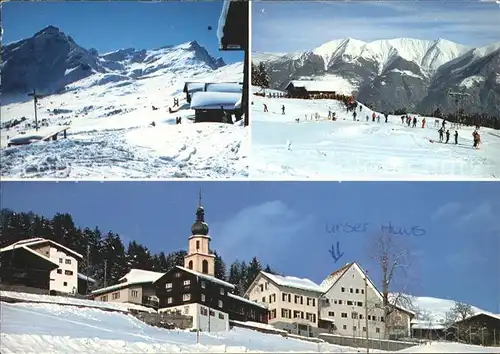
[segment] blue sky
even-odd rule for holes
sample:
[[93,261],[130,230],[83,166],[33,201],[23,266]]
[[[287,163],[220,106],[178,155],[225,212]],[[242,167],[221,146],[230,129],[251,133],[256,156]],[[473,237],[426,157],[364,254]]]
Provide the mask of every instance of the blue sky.
[[[223,57],[226,63],[243,61],[244,52],[227,52],[219,51],[217,34],[218,22],[222,8],[222,1],[180,1],[158,2],[119,1],[39,2],[24,1],[3,3],[3,42],[8,43],[29,37],[48,25],[52,25],[69,35],[81,46],[88,49],[94,47],[102,54],[123,48],[153,49],[168,45],[174,45],[195,40],[205,47],[213,57]],[[208,31],[208,26],[212,26],[212,30]]]
[[334,1],[312,2],[299,1],[277,2],[268,1],[252,2],[252,51],[283,53],[310,50],[332,40],[350,37],[364,41],[369,41],[402,37],[433,40],[440,38],[475,47],[487,45],[500,41],[500,27],[498,23],[500,16],[500,5],[493,0],[452,0],[430,1]]
[[[58,211],[72,214],[77,226],[99,226],[102,231],[112,230],[123,236],[125,241],[136,240],[155,252],[168,252],[186,248],[191,225],[194,221],[199,189],[203,189],[203,201],[213,246],[228,264],[236,259],[248,260],[255,255],[282,273],[319,281],[346,262],[357,261],[368,270],[371,278],[379,285],[380,272],[371,259],[374,239],[383,224],[391,223],[396,227],[411,228],[418,225],[417,236],[399,236],[396,241],[412,253],[409,279],[398,279],[398,286],[406,287],[411,282],[410,291],[417,296],[431,296],[467,302],[489,311],[500,313],[498,286],[494,282],[500,278],[498,259],[500,247],[500,226],[498,219],[500,183],[461,182],[342,182],[121,182],[2,182],[1,207],[21,211],[31,211],[51,218]],[[366,232],[331,232],[332,224],[351,223],[367,223]],[[338,242],[344,255],[337,263],[328,250]]]

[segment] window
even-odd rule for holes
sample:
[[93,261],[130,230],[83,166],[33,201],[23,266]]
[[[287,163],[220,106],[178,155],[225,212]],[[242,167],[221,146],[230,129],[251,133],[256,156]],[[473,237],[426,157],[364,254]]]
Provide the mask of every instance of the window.
[[347,318],[347,316],[348,318],[347,313],[341,313],[341,317],[343,318]]
[[71,259],[65,259],[65,264],[71,264]]
[[291,314],[290,313],[291,311],[287,309],[282,309],[281,312],[281,317],[284,318],[289,318],[292,316],[290,316]]
[[352,306],[353,304],[353,302],[351,301],[347,301],[347,305]]
[[202,273],[207,274],[208,274],[209,270],[208,272],[208,262],[207,260],[203,260],[202,263]]
[[196,250],[198,251],[200,248],[200,241],[196,241]]
[[62,269],[57,269],[57,274],[62,274]]
[[173,300],[172,296],[171,298],[170,296],[167,300],[167,301],[168,304],[172,304]]
[[189,314],[189,306],[185,306],[184,309],[184,314],[187,314],[185,315]]
[[328,316],[333,317],[335,316],[335,313],[333,311],[329,311],[328,314]]
[[261,293],[264,289],[264,285],[262,284],[261,284],[259,286]]
[[351,315],[352,320],[353,319],[357,319],[358,317],[358,313],[356,312],[352,312]]
[[208,315],[208,312],[207,308],[203,307],[201,307],[201,315],[206,316]]
[[341,289],[341,292],[345,292],[345,288],[343,286]]
[[267,297],[262,297],[262,302],[265,303],[266,301],[265,302],[266,298]]
[[357,302],[357,306],[362,307],[363,306],[363,302]]
[[366,327],[363,327],[363,332],[366,332]]
[[382,322],[384,322],[384,317],[382,316],[380,320]]
[[355,326],[353,326],[353,331],[356,331],[357,329],[357,327]]
[[191,298],[191,294],[189,293],[185,294],[183,294],[183,301],[189,301]]
[[350,293],[353,293],[353,288],[350,288]]
[[215,312],[214,311],[210,309],[209,312],[209,316],[213,316],[211,317],[215,316]]
[[73,275],[73,271],[67,270],[65,270],[65,275],[73,276],[71,275]]
[[138,297],[139,293],[138,290],[132,290],[131,292],[131,296],[134,297]]
[[102,296],[101,297],[101,301],[107,301],[108,300],[108,296],[106,295]]
[[286,302],[287,298],[287,294],[286,293],[282,293],[282,301],[285,302]]
[[356,288],[356,292],[355,290],[356,294],[359,294],[359,289]]
[[300,302],[300,297],[299,295],[295,295],[294,298],[294,300],[295,304],[299,304]]
[[201,288],[205,289],[206,287],[206,282],[205,281],[201,281]]
[[373,316],[369,315],[368,316],[368,320],[371,320],[371,317]]
[[166,289],[172,289],[172,283],[166,283],[165,286]]
[[293,318],[301,318],[301,311],[299,311],[295,310],[294,312],[293,310]]
[[120,298],[120,292],[116,292],[112,294],[112,299],[115,300]]
[[203,302],[207,301],[206,300],[205,294],[201,294],[201,301]]
[[359,319],[364,319],[364,316],[361,314],[359,314]]
[[343,330],[347,330],[347,325],[343,325]]
[[343,304],[343,301],[342,300],[338,300],[338,304],[341,305]]
[[380,333],[380,328],[376,328],[376,333]]
[[364,289],[361,289],[361,294],[364,294]]
[[188,267],[189,269],[193,269],[193,262],[191,259],[188,263]]
[[224,287],[223,289],[221,286],[220,291],[220,295],[225,295]]
[[190,280],[184,280],[183,283],[184,286],[189,286],[190,284]]
[[221,308],[223,307],[223,302],[224,301],[220,300],[218,302],[218,307]]
[[181,277],[181,273],[180,272],[176,272],[174,276],[177,278],[180,278]]
[[59,258],[59,263],[62,264],[63,263],[63,259],[61,258]]
[[220,317],[218,318],[224,320],[225,318],[224,314],[220,313],[219,314],[218,316]]
[[291,294],[287,294],[287,298],[288,302],[291,302]]
[[276,318],[276,309],[274,309],[270,311],[269,318],[272,319]]
[[63,282],[63,286],[67,286],[67,282]]
[[337,304],[337,300],[334,300],[334,304]]
[[268,284],[270,283],[266,282],[265,285],[265,290],[268,290]]

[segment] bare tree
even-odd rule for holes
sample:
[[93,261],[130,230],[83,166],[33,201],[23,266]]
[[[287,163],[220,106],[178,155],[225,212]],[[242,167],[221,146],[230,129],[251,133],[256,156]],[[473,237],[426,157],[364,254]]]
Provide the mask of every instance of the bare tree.
[[[380,267],[382,279],[382,292],[384,316],[385,336],[388,337],[390,326],[389,316],[400,307],[409,310],[412,306],[412,300],[409,294],[408,270],[410,266],[410,250],[405,246],[401,235],[396,235],[389,232],[385,232],[374,235],[374,244],[372,250],[372,257]],[[396,292],[393,290],[396,284],[400,290]]]

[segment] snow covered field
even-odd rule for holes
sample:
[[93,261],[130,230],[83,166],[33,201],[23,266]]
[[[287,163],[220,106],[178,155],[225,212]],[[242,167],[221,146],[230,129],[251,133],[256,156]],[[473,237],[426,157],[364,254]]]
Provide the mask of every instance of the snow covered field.
[[[382,114],[380,123],[371,122],[372,111],[364,106],[361,112],[357,111],[357,121],[353,121],[352,113],[347,113],[344,104],[334,100],[312,100],[265,98],[252,95],[252,161],[249,175],[254,178],[285,178],[354,179],[447,179],[500,178],[500,132],[489,128],[481,128],[481,150],[472,149],[472,127],[463,127],[459,129],[459,144],[455,146],[453,137],[454,129],[450,129],[451,136],[449,144],[439,143],[437,128],[434,127],[435,118],[426,117],[426,127],[421,129],[421,116],[415,129],[402,124],[399,116],[390,116],[387,124]],[[329,109],[336,113],[337,122],[326,120]],[[309,119],[316,113],[321,117],[318,121]],[[263,104],[267,105],[269,112],[263,113]],[[285,106],[285,116],[281,112],[281,105]],[[366,123],[366,115],[371,117]]]
[[229,332],[211,333],[201,333],[199,344],[196,344],[196,334],[187,331],[167,330],[149,326],[129,315],[88,308],[84,309],[75,307],[52,304],[39,304],[19,303],[15,304],[1,303],[1,320],[2,324],[1,343],[2,353],[17,353],[21,352],[52,353],[70,352],[87,353],[102,352],[104,347],[107,353],[124,353],[165,352],[169,353],[190,352],[226,352],[230,353],[257,352],[358,352],[358,349],[338,346],[325,343],[313,343],[239,328],[235,328]]
[[[130,72],[155,72],[136,79],[117,77],[107,74],[96,74],[69,85],[69,91],[62,94],[48,96],[39,100],[38,113],[39,122],[45,120],[50,125],[40,130],[59,128],[60,123],[70,125],[67,139],[47,142],[39,142],[24,146],[7,148],[8,139],[21,136],[40,135],[32,129],[25,129],[25,122],[34,125],[33,112],[33,101],[28,98],[2,97],[1,115],[3,123],[26,116],[28,120],[10,129],[1,129],[0,136],[1,176],[11,178],[83,178],[87,179],[120,178],[222,178],[246,176],[248,172],[248,130],[240,124],[193,123],[186,118],[195,114],[184,100],[183,87],[186,81],[217,82],[242,82],[244,64],[238,63],[211,70],[201,65],[196,69],[192,63],[183,68],[179,63],[185,59],[181,57],[169,58],[167,53],[153,53],[158,59],[152,64],[134,64]],[[178,98],[181,110],[170,114],[167,108],[173,106],[173,97]],[[183,117],[182,124],[175,125],[175,117]],[[177,51],[182,54],[185,50],[181,48]],[[153,111],[152,105],[159,109]]]

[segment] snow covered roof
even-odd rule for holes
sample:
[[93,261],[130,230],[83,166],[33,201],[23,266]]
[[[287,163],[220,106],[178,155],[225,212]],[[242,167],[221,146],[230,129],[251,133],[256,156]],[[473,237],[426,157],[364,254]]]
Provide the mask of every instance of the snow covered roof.
[[0,253],[1,252],[14,249],[20,247],[29,247],[40,244],[45,243],[49,243],[53,245],[54,247],[63,249],[69,253],[73,254],[75,256],[80,259],[84,259],[82,255],[64,246],[49,239],[39,238],[31,238],[33,239],[28,239],[22,240],[10,245],[0,249]]
[[116,290],[133,285],[147,283],[153,283],[164,275],[165,273],[156,272],[143,270],[139,269],[131,269],[126,275],[119,279],[120,283],[103,288],[92,291],[92,294],[99,294],[106,293],[111,291]]
[[455,322],[459,323],[465,321],[477,316],[482,315],[490,317],[494,319],[500,320],[500,315],[498,315],[485,311],[478,311],[473,314],[468,316],[465,319],[461,320]]
[[45,260],[46,261],[51,263],[57,267],[55,267],[53,268],[59,267],[59,264],[45,256],[44,255],[37,252],[24,245],[21,245],[21,246],[10,248],[10,246],[0,249],[0,253],[11,251],[15,249],[20,249],[24,250]]
[[254,305],[258,306],[264,309],[265,309],[269,308],[263,304],[258,303],[250,300],[243,297],[241,297],[232,293],[231,293],[226,294],[230,297],[240,301],[248,303]]
[[242,94],[240,93],[216,92],[195,92],[192,97],[191,102],[190,108],[195,110],[200,109],[211,109],[215,110],[223,108],[225,110],[232,110],[236,109],[236,104],[241,100]]
[[333,272],[326,278],[323,281],[320,285],[324,290],[325,292],[329,290],[343,275],[350,267],[353,263],[348,263],[339,269]]
[[229,10],[231,0],[224,0],[223,5],[219,19],[217,32],[217,36],[221,47],[222,47],[222,40],[224,36],[224,28]]
[[312,81],[304,80],[291,80],[284,90],[288,90],[291,84],[296,88],[300,87],[310,92],[316,91],[325,92],[331,92],[338,91],[337,83],[333,81],[319,80]]
[[184,271],[192,274],[196,276],[221,285],[234,289],[235,287],[234,285],[219,279],[215,277],[192,270],[181,266],[177,266],[175,267]]
[[440,323],[425,321],[412,321],[411,324],[411,328],[414,329],[419,329],[436,330],[440,330],[447,329],[445,328],[447,327]]
[[184,87],[183,92],[187,93],[203,91],[205,90],[206,82],[186,82]]
[[86,281],[90,282],[95,283],[95,280],[92,278],[85,275],[81,273],[77,273],[78,278],[83,280]]
[[205,91],[208,92],[219,92],[238,93],[242,93],[243,91],[243,84],[241,83],[207,83],[205,87]]
[[323,293],[323,289],[318,285],[312,281],[308,279],[288,276],[282,276],[268,273],[261,271],[261,274],[266,277],[279,286],[294,288],[319,293]]

